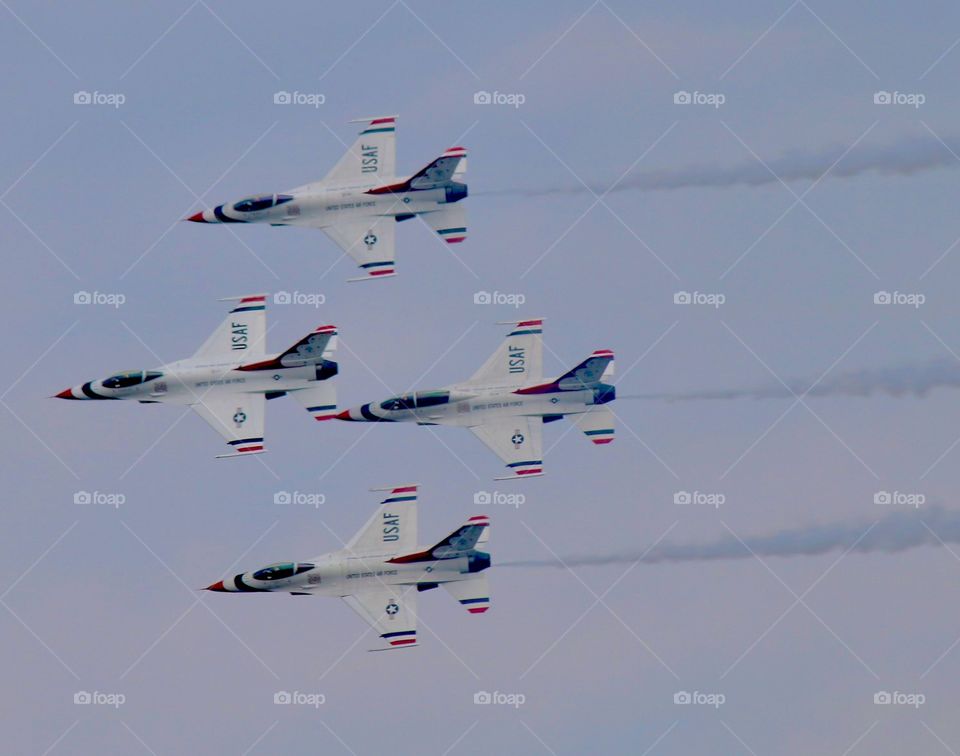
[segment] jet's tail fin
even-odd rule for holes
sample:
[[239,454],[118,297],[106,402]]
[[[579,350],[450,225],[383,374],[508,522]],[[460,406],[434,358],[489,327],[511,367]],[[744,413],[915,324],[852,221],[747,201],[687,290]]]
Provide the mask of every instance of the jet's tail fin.
[[349,556],[366,556],[396,554],[415,549],[417,540],[417,502],[418,484],[409,484],[390,488],[380,489],[388,492],[386,497],[364,526],[357,533],[344,548]]
[[[396,563],[426,562],[464,557],[470,557],[476,554],[475,547],[481,543],[486,543],[485,533],[489,528],[490,518],[482,514],[470,518],[462,525],[445,538],[430,548],[410,553],[400,554],[388,561]],[[489,566],[488,560],[485,566]]]
[[471,574],[469,578],[452,582],[442,583],[443,588],[466,609],[469,613],[474,614],[484,613],[490,606],[490,594],[487,576],[485,572]]
[[606,406],[595,406],[586,412],[578,415],[574,421],[579,429],[596,445],[603,445],[611,443],[614,439],[615,432],[614,413]]
[[462,177],[466,168],[466,160],[467,152],[465,148],[459,146],[448,149],[440,156],[429,163],[412,176],[405,182],[408,189],[420,190],[436,188],[446,185],[458,177]]
[[[575,391],[600,388],[604,380],[612,376],[614,372],[614,354],[612,350],[603,349],[594,351],[591,355],[576,366],[549,383],[519,389],[516,393],[521,394],[532,394],[547,393],[559,391]],[[614,396],[610,395],[604,397],[603,402],[611,400]]]
[[335,325],[324,325],[317,328],[277,356],[267,360],[246,364],[237,369],[246,371],[301,367],[312,365],[320,366],[326,364],[330,365],[330,374],[322,377],[332,377],[336,372],[336,364],[328,361],[336,347],[337,330]]

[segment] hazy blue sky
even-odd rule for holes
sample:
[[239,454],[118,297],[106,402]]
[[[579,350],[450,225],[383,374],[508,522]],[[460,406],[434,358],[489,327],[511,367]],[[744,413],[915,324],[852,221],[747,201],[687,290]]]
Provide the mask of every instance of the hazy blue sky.
[[[636,551],[656,543],[694,543],[851,522],[867,525],[908,504],[876,505],[877,491],[923,494],[919,517],[935,505],[956,513],[960,426],[955,387],[923,395],[616,402],[618,441],[595,449],[564,422],[545,428],[547,476],[513,488],[493,482],[499,462],[465,431],[314,422],[291,400],[270,403],[267,456],[218,462],[222,440],[198,418],[171,407],[65,403],[47,397],[80,381],[190,355],[224,315],[219,296],[288,290],[326,295],[324,307],[271,306],[270,348],[281,349],[321,322],[341,328],[339,404],[348,406],[412,386],[431,388],[466,378],[500,342],[504,318],[545,316],[548,372],[560,372],[599,347],[617,350],[621,395],[763,387],[958,358],[958,215],[960,12],[954,3],[776,3],[485,2],[83,3],[0,2],[2,281],[7,324],[2,372],[3,570],[10,590],[0,593],[3,750],[12,753],[557,753],[891,754],[960,752],[956,705],[960,667],[960,556],[941,546],[885,553],[546,569],[491,569],[492,611],[473,618],[438,591],[421,596],[422,646],[396,654],[366,654],[360,620],[340,601],[196,593],[225,574],[333,550],[365,521],[377,500],[370,486],[421,482],[420,537],[429,541],[474,512],[475,491],[522,491],[521,507],[491,506],[493,562]],[[177,220],[210,204],[321,179],[356,133],[351,117],[398,113],[398,169],[412,172],[454,143],[469,147],[470,237],[451,254],[421,223],[398,228],[398,277],[368,284],[346,284],[354,269],[321,232],[293,229],[202,227]],[[523,294],[523,310],[473,304],[478,290]],[[279,690],[323,693],[320,708],[273,705]],[[276,491],[323,493],[321,508],[274,505]],[[273,104],[279,90],[324,94],[321,108]],[[74,705],[76,691],[122,693],[122,707]],[[123,294],[122,307],[74,305],[76,291]],[[73,504],[79,490],[124,495],[120,508]],[[479,690],[523,694],[520,708],[472,703]],[[524,95],[522,106],[473,104],[479,90]],[[925,695],[920,707],[874,704],[878,691]],[[673,304],[681,291],[724,295],[721,307]],[[73,104],[77,91],[124,95],[121,106]],[[721,707],[674,704],[680,691],[723,695]],[[873,303],[879,291],[924,295],[922,306]],[[723,495],[721,506],[673,503],[681,491]],[[721,106],[673,103],[679,91],[724,97]],[[876,91],[923,96],[923,104],[874,104]],[[656,177],[684,177],[685,189],[649,190]],[[758,183],[765,167],[797,180]]]

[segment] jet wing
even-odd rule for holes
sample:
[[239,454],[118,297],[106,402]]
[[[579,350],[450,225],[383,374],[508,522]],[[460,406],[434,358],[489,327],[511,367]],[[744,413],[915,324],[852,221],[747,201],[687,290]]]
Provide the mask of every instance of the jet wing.
[[393,648],[401,648],[416,645],[417,615],[417,589],[413,586],[381,586],[356,595],[343,596],[344,601],[373,628],[379,639],[371,650],[385,650]]
[[396,116],[381,116],[354,120],[350,122],[363,124],[362,129],[353,145],[324,178],[324,182],[341,183],[356,181],[361,179],[375,181],[392,178],[395,174],[396,131]]
[[346,221],[323,227],[322,230],[347,254],[352,258],[363,271],[365,275],[349,280],[365,280],[395,275],[395,230],[396,222],[393,217],[370,216],[370,217]]
[[490,592],[486,573],[480,572],[465,580],[441,583],[442,587],[471,614],[485,613],[490,608]]
[[191,408],[224,437],[233,450],[231,454],[217,455],[222,458],[248,455],[265,451],[264,444],[265,396],[261,394],[240,392],[224,393],[209,392],[201,397]]
[[477,372],[469,379],[468,384],[482,386],[519,386],[540,380],[542,376],[542,318],[516,322],[504,341]]
[[239,361],[262,356],[266,354],[266,330],[265,295],[251,295],[234,298],[236,303],[226,318],[208,338],[193,356],[197,358],[215,356],[236,355]]
[[495,419],[484,424],[470,427],[471,431],[502,459],[512,474],[498,479],[503,480],[539,476],[543,474],[542,465],[542,419],[538,417],[515,416]]

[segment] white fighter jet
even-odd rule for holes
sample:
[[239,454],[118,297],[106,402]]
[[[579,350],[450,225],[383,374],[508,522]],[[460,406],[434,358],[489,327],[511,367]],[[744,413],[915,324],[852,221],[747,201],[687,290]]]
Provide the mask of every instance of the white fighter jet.
[[336,344],[336,327],[331,325],[321,326],[281,353],[272,356],[266,355],[266,294],[223,299],[236,302],[226,318],[192,357],[167,364],[154,369],[125,371],[101,380],[87,382],[60,392],[56,398],[76,400],[136,400],[142,403],[163,403],[189,406],[218,431],[232,448],[232,453],[217,456],[221,458],[243,456],[264,452],[265,401],[289,394],[302,404],[316,420],[329,420],[336,416],[336,393],[331,378],[337,374],[337,364],[329,359]]
[[322,180],[279,193],[253,196],[198,212],[185,220],[201,223],[268,223],[275,226],[296,226],[322,229],[362,270],[365,275],[349,280],[367,280],[395,275],[395,223],[419,216],[448,244],[461,243],[466,237],[466,212],[460,201],[468,195],[467,185],[462,181],[466,168],[466,150],[462,147],[451,148],[410,177],[397,177],[395,173],[395,115],[352,120],[363,125],[359,137],[348,151]]
[[339,420],[377,422],[415,422],[421,425],[446,425],[467,427],[503,460],[511,474],[499,480],[534,477],[543,474],[542,449],[542,425],[571,415],[581,431],[596,445],[610,444],[614,437],[614,414],[605,404],[615,399],[615,387],[603,382],[613,374],[614,354],[611,350],[595,350],[588,358],[556,379],[544,381],[542,374],[542,319],[516,321],[505,341],[468,381],[437,390],[420,391],[345,410],[336,416]]
[[302,562],[280,562],[212,584],[205,589],[217,592],[285,592],[290,594],[340,597],[373,628],[378,637],[372,650],[410,647],[417,644],[417,593],[441,586],[471,614],[484,613],[490,606],[488,582],[484,571],[491,565],[490,554],[476,548],[488,542],[489,517],[481,515],[471,517],[451,534],[429,548],[417,547],[417,484],[384,489],[390,492],[363,528],[342,549]]

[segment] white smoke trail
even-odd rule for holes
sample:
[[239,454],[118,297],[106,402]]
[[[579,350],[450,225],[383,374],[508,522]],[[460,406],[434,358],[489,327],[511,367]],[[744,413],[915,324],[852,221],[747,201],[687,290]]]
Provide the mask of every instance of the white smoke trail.
[[[907,395],[922,397],[932,390],[938,388],[960,388],[960,363],[952,359],[936,359],[922,365],[858,370],[824,380],[810,390],[808,396],[868,396],[875,393],[882,393],[897,397]],[[665,392],[627,395],[618,397],[624,399],[647,399],[671,401],[741,399],[789,398],[794,395],[782,385],[752,388],[707,390],[684,392]],[[798,396],[803,394],[810,386],[795,382],[790,387]]]
[[[714,188],[734,186],[759,186],[778,182],[778,177],[786,182],[818,179],[830,169],[830,178],[848,178],[871,172],[882,174],[903,176],[941,168],[955,167],[959,164],[950,151],[960,152],[960,139],[953,137],[944,138],[943,143],[931,136],[904,137],[888,145],[858,145],[831,170],[831,166],[845,153],[849,146],[840,145],[813,151],[792,150],[765,162],[769,169],[756,160],[747,160],[728,166],[692,166],[670,170],[633,173],[612,190],[666,191],[688,188]],[[589,191],[581,184],[570,184],[565,186],[508,188],[476,192],[481,195],[543,196],[557,194],[578,194]],[[606,192],[609,184],[590,187],[597,195]]]
[[893,512],[881,518],[783,530],[769,535],[743,537],[742,542],[731,534],[713,541],[701,543],[661,543],[645,553],[645,547],[639,546],[627,551],[573,555],[557,560],[517,560],[496,563],[498,567],[554,567],[644,563],[691,562],[749,558],[756,554],[763,557],[811,556],[849,549],[857,553],[877,552],[890,554],[924,546],[960,543],[960,512],[934,507],[922,512]]

